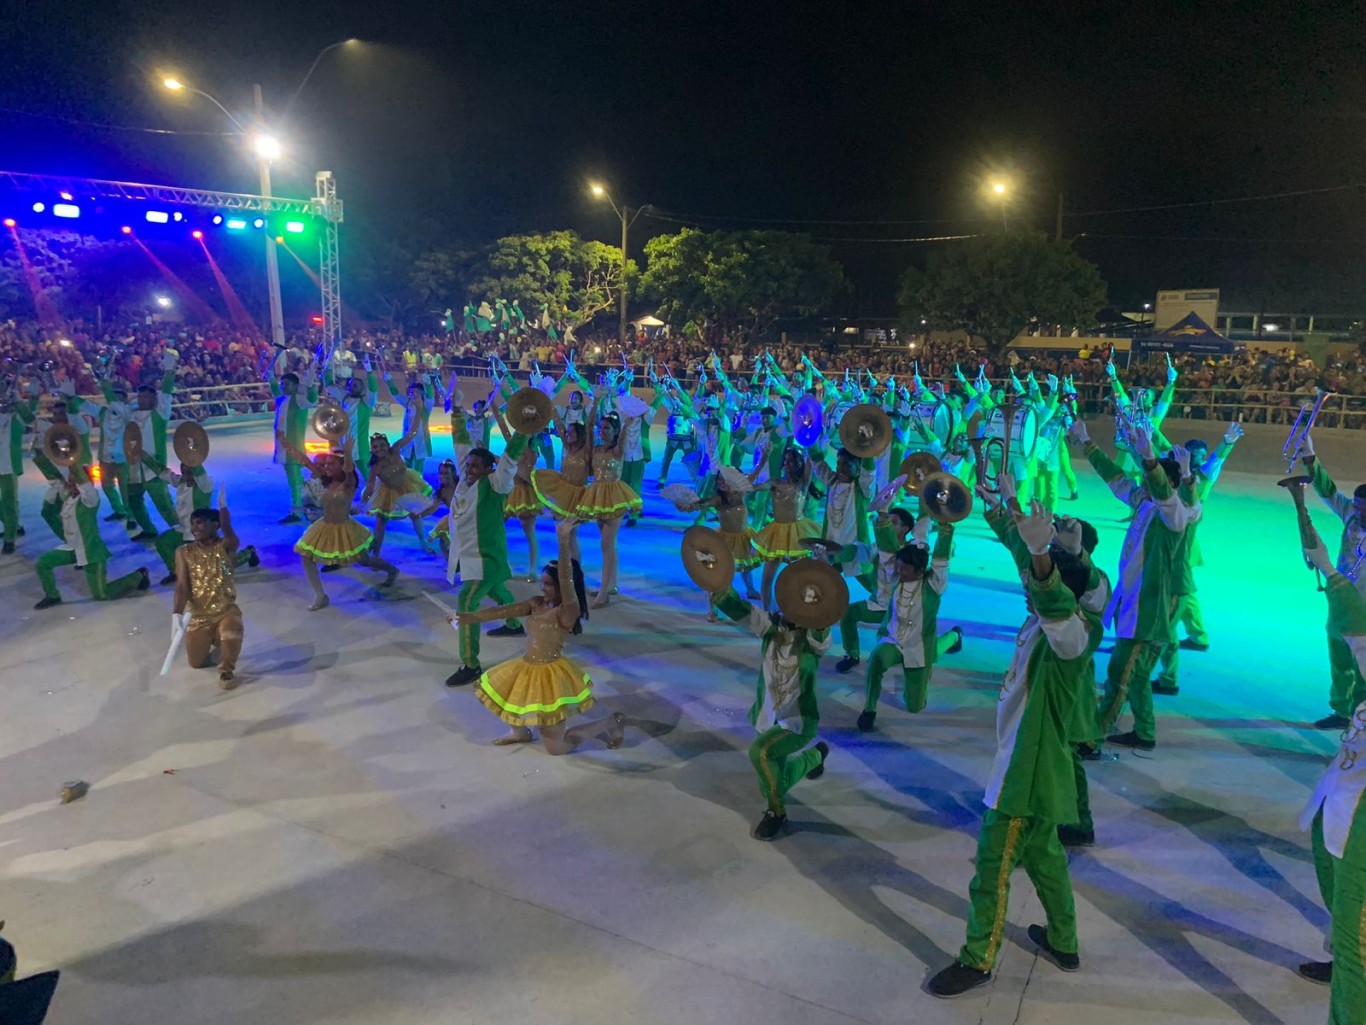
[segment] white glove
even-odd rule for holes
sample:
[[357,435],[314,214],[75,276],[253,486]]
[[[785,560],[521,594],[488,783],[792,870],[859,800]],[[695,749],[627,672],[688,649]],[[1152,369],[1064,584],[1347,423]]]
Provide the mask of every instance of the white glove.
[[163,372],[168,372],[174,369],[178,363],[178,352],[173,349],[167,349],[162,358],[162,366]]
[[1067,433],[1068,437],[1076,443],[1083,444],[1089,443],[1090,439],[1088,430],[1083,420],[1077,419],[1069,427]]
[[932,522],[932,518],[927,515],[922,514],[916,521],[912,529],[912,537],[916,543],[923,547],[928,547],[928,536]]
[[1302,456],[1307,459],[1313,458],[1316,455],[1313,440],[1311,434],[1307,433],[1303,436],[1302,452]]
[[987,510],[995,509],[1001,503],[1001,496],[987,488],[984,484],[978,483],[975,488],[975,492],[978,498]]
[[219,484],[216,509],[222,510],[227,508],[226,485],[224,484]]
[[1017,498],[1017,486],[1012,474],[1009,473],[1007,467],[1003,467],[1000,475],[998,479],[998,489],[1002,499],[1005,503],[1009,504]]
[[1082,532],[1081,521],[1070,517],[1062,519],[1055,527],[1057,539],[1064,550],[1073,555],[1079,555],[1082,550]]
[[1224,443],[1230,445],[1234,444],[1237,440],[1243,436],[1244,432],[1242,424],[1236,421],[1230,423],[1223,438]]
[[1117,372],[1112,359],[1105,364],[1105,371],[1108,377],[1112,379],[1116,378]]
[[1149,430],[1140,427],[1133,431],[1132,441],[1135,453],[1145,461],[1150,460],[1154,458],[1151,434]]
[[1169,363],[1167,370],[1167,383],[1171,384],[1175,383],[1179,375],[1175,367]]
[[76,392],[74,381],[67,377],[58,383],[57,388],[58,393],[69,398],[75,396]]
[[1047,553],[1056,533],[1051,517],[1038,500],[1032,500],[1029,516],[1019,513],[1013,515],[1021,538],[1025,543],[1031,555],[1041,555]]
[[1190,476],[1190,472],[1191,456],[1189,450],[1182,445],[1173,446],[1171,453],[1177,462],[1183,479]]

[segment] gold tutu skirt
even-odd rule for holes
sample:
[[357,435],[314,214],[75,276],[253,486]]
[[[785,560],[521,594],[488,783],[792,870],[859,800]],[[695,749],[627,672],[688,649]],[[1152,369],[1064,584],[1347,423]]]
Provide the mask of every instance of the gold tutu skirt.
[[546,469],[534,469],[531,475],[532,486],[536,496],[544,506],[560,517],[565,517],[573,515],[586,488],[574,484],[557,471]]
[[298,554],[311,556],[316,560],[330,566],[350,565],[370,549],[373,539],[371,531],[353,519],[348,518],[344,523],[336,524],[321,520],[314,522],[304,533],[294,547]]
[[762,561],[753,545],[754,531],[748,527],[742,532],[717,531],[726,542],[734,558],[736,569],[749,569],[757,565]]
[[479,701],[503,721],[514,726],[553,726],[592,707],[595,703],[590,676],[564,656],[549,663],[531,663],[518,656],[484,672],[476,692]]
[[544,507],[533,488],[530,484],[517,483],[507,497],[504,507],[505,517],[516,518],[540,513]]
[[762,559],[767,561],[802,558],[811,555],[810,551],[799,544],[802,539],[820,536],[820,527],[813,520],[801,519],[795,522],[771,522],[756,534],[753,540],[754,547]]
[[433,490],[417,471],[411,469],[406,472],[401,486],[395,487],[380,483],[374,495],[370,509],[372,514],[390,519],[403,518],[415,513],[420,513],[430,504],[429,500]]
[[582,518],[603,521],[626,515],[639,515],[643,507],[643,500],[629,485],[619,480],[607,481],[594,481],[585,487],[575,514]]

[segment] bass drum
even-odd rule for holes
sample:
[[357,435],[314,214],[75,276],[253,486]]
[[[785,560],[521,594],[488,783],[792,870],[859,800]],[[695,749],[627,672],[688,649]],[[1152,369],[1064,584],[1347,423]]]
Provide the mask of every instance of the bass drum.
[[[1028,460],[1033,458],[1038,448],[1039,434],[1038,416],[1032,407],[1026,406],[1016,409],[1012,421],[1010,431],[1010,448],[1009,453],[1012,459]],[[991,438],[1003,438],[1005,433],[1005,416],[999,407],[991,411],[985,423],[985,436]]]
[[947,450],[957,425],[957,414],[952,404],[942,398],[931,401],[911,403],[910,428],[907,447],[908,452],[921,451],[930,447],[919,429],[922,424],[933,433],[937,441]]

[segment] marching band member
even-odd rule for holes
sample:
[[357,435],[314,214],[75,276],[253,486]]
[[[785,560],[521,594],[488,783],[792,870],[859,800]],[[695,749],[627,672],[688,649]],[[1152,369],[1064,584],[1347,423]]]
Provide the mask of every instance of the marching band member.
[[[316,404],[318,397],[315,369],[310,363],[303,378],[292,372],[280,374],[289,352],[282,349],[270,368],[268,382],[275,404],[274,435],[277,439],[273,456],[273,463],[283,466],[290,493],[290,513],[280,521],[283,525],[303,522],[303,468],[313,465],[311,459],[298,460],[291,452],[301,453],[305,452],[305,436],[309,412]],[[278,440],[283,437],[288,444],[283,444]],[[104,447],[102,430],[101,449]]]
[[[405,437],[412,433],[413,441],[401,451],[407,468],[423,473],[426,460],[434,454],[431,438],[430,419],[437,391],[441,388],[439,374],[430,372],[408,378],[404,404],[404,415],[401,435]],[[400,394],[392,375],[386,367],[382,376],[390,395],[396,398]],[[367,357],[366,375],[370,374]]]
[[[52,428],[58,425],[69,425],[77,431],[80,441],[76,463],[84,468],[92,465],[92,458],[89,439],[90,424],[83,414],[72,418],[69,412],[69,396],[75,394],[74,385],[67,379],[58,385],[57,396],[50,406],[50,420],[36,420],[31,452],[35,466],[49,484],[63,482],[62,470],[48,458],[46,451],[47,437]],[[63,540],[60,511],[60,489],[48,491],[51,497],[45,497],[41,507],[41,517],[59,540]]]
[[67,401],[70,411],[79,415],[85,413],[88,406],[99,426],[98,460],[100,468],[101,487],[113,510],[105,521],[127,521],[130,529],[139,528],[134,540],[150,540],[157,532],[143,505],[140,510],[141,520],[135,519],[130,500],[127,458],[124,452],[124,435],[132,413],[128,403],[128,390],[125,384],[107,379],[100,382],[102,400],[88,399],[75,395],[73,390]]
[[1011,874],[1022,863],[1033,882],[1047,919],[1046,925],[1030,925],[1027,935],[1046,957],[1066,972],[1079,969],[1075,908],[1066,855],[1057,835],[1057,826],[1076,817],[1077,799],[1072,763],[1072,745],[1080,741],[1086,706],[1093,701],[1093,680],[1088,674],[1092,656],[1104,635],[1100,617],[1080,604],[1090,578],[1086,566],[1057,545],[1052,520],[1035,501],[1028,516],[1016,510],[1015,527],[1030,556],[1026,582],[1029,614],[1022,628],[997,708],[997,750],[984,796],[987,808],[979,836],[965,944],[954,962],[928,981],[929,993],[942,998],[954,997],[990,982],[1003,937]]
[[24,470],[23,442],[28,426],[34,422],[37,397],[20,398],[16,381],[10,387],[10,392],[0,399],[0,522],[3,526],[3,554],[14,554],[20,527],[17,483]]
[[[211,508],[214,482],[203,465],[191,466],[183,462],[178,474],[165,467],[160,468],[157,477],[174,489],[174,498],[178,521],[178,528],[162,532],[158,537],[154,546],[167,568],[168,575],[159,582],[163,586],[177,583],[176,553],[180,547],[196,540],[194,513]],[[248,565],[252,567],[259,565],[259,555],[253,545],[240,550],[234,534],[233,552],[236,566]],[[148,456],[144,461],[149,463],[151,470],[158,471],[156,466]]]
[[1134,448],[1142,461],[1143,479],[1135,483],[1091,441],[1083,421],[1077,420],[1068,434],[1083,445],[1090,462],[1118,499],[1134,510],[1121,553],[1117,585],[1106,613],[1107,622],[1113,622],[1117,639],[1107,667],[1105,694],[1101,700],[1100,725],[1105,732],[1114,726],[1127,702],[1135,720],[1133,730],[1106,737],[1112,744],[1152,751],[1156,743],[1156,727],[1152,704],[1151,673],[1164,647],[1174,642],[1174,628],[1190,586],[1188,526],[1200,519],[1201,509],[1190,472],[1190,453],[1178,446],[1161,463],[1154,457],[1151,435],[1142,425],[1134,430]]
[[780,473],[755,487],[771,492],[773,519],[753,537],[754,550],[763,561],[760,589],[761,601],[765,609],[773,609],[773,584],[779,570],[785,562],[805,557],[810,553],[800,544],[803,539],[820,536],[820,528],[814,521],[803,515],[807,492],[812,480],[811,462],[799,447],[789,444],[782,451]]
[[482,674],[476,695],[482,705],[512,728],[509,733],[493,741],[496,747],[533,741],[532,727],[538,728],[547,754],[566,755],[590,736],[606,735],[609,749],[621,746],[625,718],[619,713],[566,728],[566,720],[595,707],[590,676],[562,653],[566,638],[578,632],[585,601],[584,579],[579,563],[564,555],[565,541],[578,527],[578,520],[567,518],[556,523],[562,556],[542,569],[540,594],[524,602],[459,614],[457,620],[459,627],[477,629],[479,623],[516,616],[526,623],[527,643],[525,655],[501,663]]
[[[151,520],[145,509],[144,494],[151,497],[153,505],[166,525],[175,530],[178,524],[176,510],[167,484],[156,475],[158,471],[154,468],[167,466],[167,433],[172,411],[178,355],[174,349],[168,349],[162,359],[163,374],[160,389],[145,383],[137,388],[136,403],[129,416],[129,422],[137,424],[142,436],[144,452],[152,457],[150,467],[141,460],[127,464],[128,482],[127,502],[132,515],[146,533]],[[155,540],[158,532],[152,528],[148,540]]]
[[[362,357],[362,366],[365,372],[365,380],[354,374],[347,378],[344,385],[337,385],[332,365],[325,368],[323,376],[324,389],[346,414],[349,422],[348,435],[353,446],[351,456],[357,467],[368,469],[371,465],[371,437],[370,424],[378,399],[378,379],[373,369],[369,353]],[[377,536],[376,552],[381,541]]]
[[[1336,568],[1361,593],[1366,596],[1366,574],[1361,573],[1357,564],[1361,553],[1366,551],[1366,484],[1357,485],[1350,499],[1341,492],[1315,453],[1312,435],[1305,434],[1302,461],[1313,482],[1314,489],[1343,523]],[[1330,618],[1327,629],[1331,681],[1330,702],[1331,714],[1313,724],[1320,729],[1341,730],[1349,727],[1354,709],[1366,698],[1366,682],[1348,644],[1339,634]]]
[[64,544],[38,557],[34,569],[45,596],[33,607],[40,610],[60,604],[62,599],[56,584],[54,569],[65,566],[74,566],[84,570],[92,597],[96,602],[117,599],[135,590],[144,592],[150,585],[150,575],[145,567],[111,581],[105,576],[110,552],[100,536],[97,515],[101,499],[82,466],[72,466],[66,481],[53,483],[49,489],[60,494]]

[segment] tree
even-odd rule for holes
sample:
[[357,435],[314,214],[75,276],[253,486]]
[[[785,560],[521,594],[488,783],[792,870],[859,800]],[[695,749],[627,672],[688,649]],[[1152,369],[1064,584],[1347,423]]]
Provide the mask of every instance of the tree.
[[903,274],[898,295],[903,330],[913,333],[922,331],[922,318],[932,330],[963,330],[982,339],[998,353],[1033,321],[1086,329],[1106,302],[1106,287],[1096,266],[1073,252],[1066,244],[1052,242],[1040,232],[1027,230],[995,233],[953,244],[951,248],[931,254],[924,269],[912,267]]
[[843,268],[831,257],[829,248],[802,234],[778,231],[706,232],[687,228],[676,234],[655,237],[645,247],[648,264],[641,283],[643,293],[658,302],[661,318],[677,323],[694,322],[728,331],[741,327],[760,335],[779,315],[811,316],[826,312],[847,289]]
[[[574,232],[564,230],[538,234],[504,236],[486,249],[476,261],[466,284],[470,303],[497,298],[518,301],[529,318],[547,306],[552,319],[577,327],[593,319],[596,315],[617,306],[623,284],[623,269],[620,249],[600,242],[583,239]],[[625,269],[627,277],[636,273],[633,261]]]

